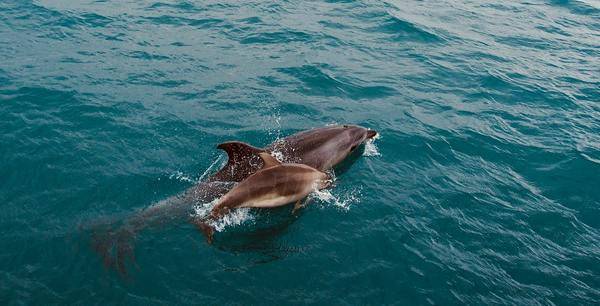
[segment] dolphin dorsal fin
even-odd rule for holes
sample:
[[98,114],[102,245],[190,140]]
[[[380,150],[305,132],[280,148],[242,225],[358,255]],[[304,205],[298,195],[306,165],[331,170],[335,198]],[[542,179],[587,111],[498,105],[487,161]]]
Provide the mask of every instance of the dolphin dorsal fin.
[[217,148],[224,150],[228,156],[227,164],[219,171],[215,174],[214,179],[221,181],[241,181],[254,172],[260,169],[261,161],[258,154],[264,150],[252,146],[246,143],[237,141],[230,141],[219,144]]
[[217,148],[224,150],[228,155],[229,158],[234,157],[241,155],[262,152],[263,150],[255,147],[246,143],[238,141],[228,141],[217,145]]
[[281,165],[281,162],[280,162],[274,157],[268,153],[266,152],[260,152],[259,155],[263,161],[264,164],[263,169],[264,169],[275,166]]

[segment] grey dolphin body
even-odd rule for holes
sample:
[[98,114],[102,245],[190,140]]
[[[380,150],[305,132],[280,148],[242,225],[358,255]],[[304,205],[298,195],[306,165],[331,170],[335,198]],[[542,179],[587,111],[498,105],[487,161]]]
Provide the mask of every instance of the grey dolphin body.
[[278,140],[264,148],[257,148],[243,142],[233,141],[219,144],[217,148],[224,150],[228,156],[228,163],[213,176],[207,179],[205,183],[209,183],[217,181],[228,182],[240,182],[263,167],[263,162],[259,156],[260,152],[267,152],[273,155],[278,155],[283,162],[304,164],[321,171],[325,171],[332,168],[343,160],[367,140],[376,136],[377,132],[360,126],[352,125],[336,125],[302,131]]
[[[218,203],[212,209],[208,219],[212,221],[218,220],[235,208],[249,207],[260,208],[270,208],[284,205],[289,203],[296,202],[296,206],[298,207],[302,199],[316,189],[322,189],[328,186],[330,181],[328,175],[307,165],[287,163],[282,164],[268,153],[264,152],[259,154],[263,162],[263,168],[254,173],[237,185],[220,199]],[[205,234],[209,243],[211,243],[214,230],[204,219],[196,224]]]

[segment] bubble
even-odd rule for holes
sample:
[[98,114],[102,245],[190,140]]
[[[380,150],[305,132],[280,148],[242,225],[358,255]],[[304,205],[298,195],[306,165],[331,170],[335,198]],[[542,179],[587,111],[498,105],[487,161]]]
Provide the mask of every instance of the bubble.
[[195,183],[196,181],[196,180],[180,171],[176,171],[176,172],[171,174],[169,177],[169,179],[175,179],[184,182]]

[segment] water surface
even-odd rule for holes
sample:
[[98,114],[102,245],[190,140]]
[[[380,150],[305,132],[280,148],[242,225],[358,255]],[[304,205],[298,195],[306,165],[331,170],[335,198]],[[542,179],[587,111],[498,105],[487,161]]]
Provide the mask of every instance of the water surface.
[[[600,6],[595,0],[506,2],[492,5],[486,1],[114,1],[2,0],[0,10],[0,304],[277,304],[522,304],[597,304],[600,298]],[[334,123],[354,123],[378,130],[382,135],[369,155],[360,157],[338,174],[335,188],[319,196],[296,218],[284,210],[265,213],[247,212],[240,224],[227,227],[211,247],[187,221],[175,222],[141,232],[136,241],[136,260],[126,278],[103,266],[101,258],[93,252],[85,225],[102,218],[124,216],[188,189],[221,157],[215,144],[236,139],[262,146],[293,132]]]

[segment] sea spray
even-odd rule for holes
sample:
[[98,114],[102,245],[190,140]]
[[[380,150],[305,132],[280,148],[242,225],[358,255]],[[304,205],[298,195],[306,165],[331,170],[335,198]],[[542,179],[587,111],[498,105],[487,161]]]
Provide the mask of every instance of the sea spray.
[[361,187],[357,187],[347,192],[342,195],[337,195],[333,193],[331,189],[326,189],[314,191],[308,198],[312,200],[317,200],[324,204],[328,204],[340,209],[346,211],[350,210],[351,206],[360,202],[361,196]]
[[191,183],[195,183],[198,182],[191,177],[187,175],[180,171],[176,171],[176,172],[171,174],[169,177],[169,179],[173,180],[177,180],[183,182]]
[[225,165],[226,161],[224,159],[224,155],[222,154],[218,156],[211,164],[202,174],[199,178],[198,181],[202,181],[209,173],[213,173],[214,172],[213,170],[218,164],[219,168],[221,168]]
[[368,139],[365,143],[365,148],[363,154],[363,156],[371,157],[376,156],[381,156],[381,154],[378,149],[378,148],[375,143],[375,140],[380,138],[380,134],[378,133],[374,138],[370,139]]
[[[254,220],[254,216],[251,212],[251,208],[236,208],[218,220],[211,220],[207,222],[217,231],[220,232],[226,228],[230,226],[237,226],[253,220]],[[218,203],[220,199],[216,199],[210,202],[196,205],[192,214],[193,218],[201,219],[205,219],[210,213],[214,206]]]

